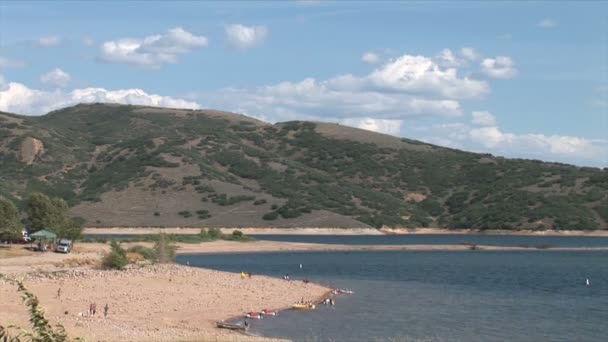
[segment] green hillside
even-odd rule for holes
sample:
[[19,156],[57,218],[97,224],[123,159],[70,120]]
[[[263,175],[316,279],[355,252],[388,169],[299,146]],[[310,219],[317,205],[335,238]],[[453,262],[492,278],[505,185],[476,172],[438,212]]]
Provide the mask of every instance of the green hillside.
[[204,110],[198,111],[104,104],[77,105],[39,117],[0,113],[0,195],[21,205],[29,193],[36,191],[64,198],[71,207],[72,214],[86,218],[88,226],[323,227],[438,227],[494,229],[603,229],[608,228],[608,171],[537,161],[508,159],[459,151],[333,124],[304,122],[289,122],[272,125],[237,114]]

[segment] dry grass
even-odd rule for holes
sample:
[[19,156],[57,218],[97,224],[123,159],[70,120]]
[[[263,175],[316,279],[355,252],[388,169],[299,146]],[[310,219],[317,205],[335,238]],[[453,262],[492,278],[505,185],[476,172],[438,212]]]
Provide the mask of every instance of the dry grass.
[[99,260],[95,259],[87,258],[78,258],[74,257],[72,258],[68,258],[58,262],[52,263],[57,267],[69,267],[90,266],[95,266],[99,265]]
[[33,254],[32,253],[32,252],[28,250],[24,247],[20,245],[18,246],[1,246],[0,249],[0,258],[7,258],[24,256]]

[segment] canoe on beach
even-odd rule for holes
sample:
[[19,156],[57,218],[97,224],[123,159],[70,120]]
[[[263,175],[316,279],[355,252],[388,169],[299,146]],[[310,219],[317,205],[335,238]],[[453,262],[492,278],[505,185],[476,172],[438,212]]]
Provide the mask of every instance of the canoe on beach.
[[218,321],[216,324],[218,328],[221,328],[233,330],[241,330],[245,331],[248,330],[249,326],[247,325],[236,324]]
[[316,308],[317,307],[313,304],[303,304],[297,303],[299,304],[294,304],[292,305],[292,309],[297,310],[311,310]]

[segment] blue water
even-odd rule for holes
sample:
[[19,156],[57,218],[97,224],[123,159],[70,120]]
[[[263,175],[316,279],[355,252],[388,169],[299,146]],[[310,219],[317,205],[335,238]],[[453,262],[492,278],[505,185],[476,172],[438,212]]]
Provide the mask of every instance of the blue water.
[[355,236],[323,235],[255,235],[256,240],[281,241],[311,243],[338,244],[367,245],[455,245],[467,243],[482,245],[509,246],[522,246],[531,247],[540,246],[563,247],[608,247],[608,237],[588,237],[566,236],[524,236],[502,235],[485,235],[481,234],[471,235],[454,235],[444,234],[440,235],[430,234],[422,234],[420,235],[373,235],[363,236],[359,235]]
[[[517,252],[496,251],[426,252],[399,251],[391,252],[315,252],[214,255],[182,255],[177,258],[180,263],[189,262],[191,266],[236,272],[244,270],[254,273],[279,277],[288,272],[294,280],[306,278],[329,286],[353,289],[356,294],[336,296],[336,307],[325,307],[309,312],[284,311],[278,316],[250,322],[254,333],[272,337],[289,338],[299,341],[568,341],[605,341],[608,334],[608,252],[521,251]],[[590,278],[591,286],[585,286],[585,278]]]
[[[312,243],[339,244],[366,245],[455,245],[467,243],[482,245],[535,247],[539,246],[560,247],[608,247],[608,237],[546,236],[531,236],[485,235],[481,234],[473,235],[382,235],[356,236],[334,235],[254,235],[257,240],[297,242]],[[112,235],[87,235],[83,237],[92,238],[96,237],[101,238],[126,239],[135,237],[134,235],[114,234]]]

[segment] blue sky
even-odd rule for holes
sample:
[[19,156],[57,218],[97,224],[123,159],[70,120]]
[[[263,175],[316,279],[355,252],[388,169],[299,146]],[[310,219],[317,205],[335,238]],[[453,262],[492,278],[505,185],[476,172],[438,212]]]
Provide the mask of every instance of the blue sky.
[[35,115],[80,102],[102,101],[193,108],[213,108],[243,113],[272,122],[298,119],[334,122],[477,152],[603,167],[608,167],[608,5],[603,2],[385,2],[311,1],[237,2],[1,2],[0,7],[0,110]]

